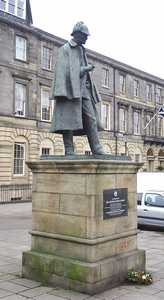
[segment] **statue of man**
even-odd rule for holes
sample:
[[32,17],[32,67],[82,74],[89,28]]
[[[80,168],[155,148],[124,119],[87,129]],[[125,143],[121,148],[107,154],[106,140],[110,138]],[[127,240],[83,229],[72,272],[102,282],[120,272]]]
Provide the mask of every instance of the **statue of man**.
[[83,44],[85,44],[89,35],[89,31],[86,25],[82,22],[78,22],[74,27],[72,33],[73,39],[65,44],[59,49],[55,71],[55,75],[52,90],[52,99],[56,99],[56,103],[53,117],[50,131],[63,134],[63,139],[65,150],[65,155],[74,155],[73,135],[86,135],[92,152],[94,154],[101,155],[105,154],[99,140],[98,131],[103,130],[103,129],[99,120],[98,113],[96,109],[96,103],[100,102],[100,96],[92,80],[90,73],[94,68],[93,64],[88,64],[85,49]]

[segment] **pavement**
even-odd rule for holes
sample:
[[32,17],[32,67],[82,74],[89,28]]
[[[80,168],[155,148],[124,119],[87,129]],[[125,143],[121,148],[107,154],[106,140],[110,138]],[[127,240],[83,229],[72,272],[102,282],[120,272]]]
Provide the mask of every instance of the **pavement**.
[[76,292],[69,290],[65,290],[56,286],[55,288],[44,286],[38,282],[21,278],[21,267],[22,251],[30,249],[30,237],[29,232],[31,229],[31,203],[22,203],[18,204],[8,204],[0,205],[0,299],[11,300],[24,300],[28,299],[43,300],[123,300],[164,300],[164,232],[160,231],[140,230],[138,236],[138,248],[146,250],[147,262],[147,271],[151,272],[153,277],[153,283],[149,286],[126,283],[118,287],[93,296]]

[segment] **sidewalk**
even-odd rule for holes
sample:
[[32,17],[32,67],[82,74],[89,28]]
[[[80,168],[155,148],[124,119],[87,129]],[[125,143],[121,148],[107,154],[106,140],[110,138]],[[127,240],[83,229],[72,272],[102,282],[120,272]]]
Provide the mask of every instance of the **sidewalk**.
[[152,273],[154,281],[152,285],[148,286],[135,285],[125,284],[117,288],[115,288],[93,296],[62,289],[58,287],[54,288],[42,286],[39,282],[37,282],[21,278],[21,263],[22,251],[26,250],[30,248],[30,236],[28,233],[31,228],[31,203],[18,204],[0,205],[0,299],[11,300],[23,300],[27,299],[44,300],[113,300],[117,299],[122,300],[164,300],[164,232],[140,231],[138,238],[138,244],[139,248],[145,249],[147,256],[147,270]]

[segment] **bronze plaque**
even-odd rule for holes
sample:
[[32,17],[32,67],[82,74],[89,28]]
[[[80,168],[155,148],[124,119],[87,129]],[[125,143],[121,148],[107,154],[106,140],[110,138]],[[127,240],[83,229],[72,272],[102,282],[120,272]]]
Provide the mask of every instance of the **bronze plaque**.
[[113,218],[114,217],[127,216],[128,214],[128,189],[126,188],[115,188],[117,189],[113,189],[105,190],[103,192],[103,219]]

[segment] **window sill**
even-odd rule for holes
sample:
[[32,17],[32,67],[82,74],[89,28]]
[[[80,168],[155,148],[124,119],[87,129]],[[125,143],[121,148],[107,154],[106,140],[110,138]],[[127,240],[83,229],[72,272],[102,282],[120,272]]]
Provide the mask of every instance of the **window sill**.
[[110,87],[105,85],[102,85],[102,87],[106,89],[110,89]]
[[23,63],[29,64],[29,61],[27,60],[19,59],[15,57],[15,61],[17,61]]
[[43,71],[47,71],[51,73],[53,73],[53,70],[52,69],[48,69],[43,67],[42,68]]
[[49,120],[42,120],[41,118],[41,122],[47,123],[51,123],[53,121]]

